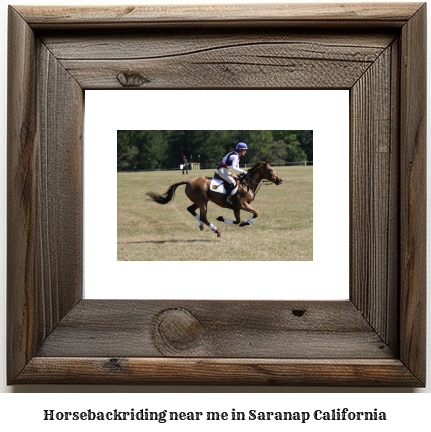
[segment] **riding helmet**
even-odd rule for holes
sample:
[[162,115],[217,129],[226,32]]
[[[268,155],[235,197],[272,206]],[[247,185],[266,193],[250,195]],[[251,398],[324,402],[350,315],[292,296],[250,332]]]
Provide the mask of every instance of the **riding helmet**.
[[247,150],[249,149],[247,145],[245,143],[241,142],[237,145],[236,150]]

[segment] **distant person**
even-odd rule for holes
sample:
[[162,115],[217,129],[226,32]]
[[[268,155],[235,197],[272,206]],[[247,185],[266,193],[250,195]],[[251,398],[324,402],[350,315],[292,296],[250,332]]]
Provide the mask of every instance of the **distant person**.
[[230,196],[232,192],[236,185],[235,181],[229,172],[230,168],[240,173],[247,174],[247,171],[244,171],[239,168],[239,163],[240,157],[245,155],[247,150],[249,149],[245,143],[241,142],[236,146],[236,151],[233,151],[227,154],[217,168],[219,176],[229,183],[224,200],[224,204],[228,205],[232,205],[232,202]]
[[188,176],[188,161],[184,155],[183,158],[183,170],[182,172],[184,176],[184,171],[185,169]]

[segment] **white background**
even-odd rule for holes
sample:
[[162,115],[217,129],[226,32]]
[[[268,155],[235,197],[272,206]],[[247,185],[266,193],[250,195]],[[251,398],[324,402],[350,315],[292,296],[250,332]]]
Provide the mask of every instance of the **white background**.
[[[354,410],[376,408],[387,411],[390,415],[389,420],[383,425],[379,422],[361,423],[347,423],[349,430],[369,429],[392,431],[396,428],[407,430],[410,426],[429,425],[429,408],[431,401],[431,384],[424,390],[401,389],[345,388],[338,389],[328,388],[218,387],[177,387],[109,386],[42,385],[6,387],[5,380],[5,247],[1,251],[1,288],[0,305],[2,313],[0,328],[0,369],[0,421],[2,429],[9,430],[25,427],[34,431],[83,430],[118,430],[119,425],[115,423],[98,425],[77,423],[61,424],[55,422],[48,425],[41,420],[43,409],[71,410],[92,408],[97,409],[132,408],[176,409],[188,410],[199,409],[227,411],[240,406],[245,409],[280,410],[289,410],[289,407],[304,410],[345,407]],[[7,9],[6,1],[1,3],[1,29],[0,33],[2,54],[0,74],[3,85],[1,85],[0,125],[2,132],[1,146],[5,148],[6,98],[6,55]],[[263,426],[284,430],[313,430],[317,427],[321,430],[346,430],[346,423],[331,422],[319,424],[294,425],[282,423]],[[121,2],[108,0],[94,1],[58,0],[53,1],[15,0],[13,4],[53,4],[57,5],[116,4]],[[5,180],[3,177],[3,187],[0,191],[0,205],[3,224],[0,230],[0,239],[5,246]],[[262,430],[262,423],[244,423],[241,427],[250,430]],[[209,0],[190,1],[184,0],[181,3],[227,3],[227,1]],[[129,427],[140,431],[156,429],[139,423]],[[135,4],[173,3],[173,1],[153,0],[148,2],[135,0]],[[188,423],[184,425],[166,424],[163,428],[191,428],[192,424]],[[0,154],[0,166],[5,170],[5,155],[3,150]],[[231,3],[251,3],[256,1],[250,0],[232,0]],[[220,422],[209,427],[205,423],[205,429],[220,429]],[[120,395],[111,394],[92,395],[92,392],[124,393]],[[192,426],[202,431],[202,423]],[[127,430],[129,425],[121,424],[123,430]],[[431,383],[431,375],[428,370],[428,383]],[[431,334],[431,329],[428,323],[428,335]],[[430,345],[430,337],[428,336],[428,352]],[[427,311],[431,310],[429,299]],[[418,395],[413,395],[409,393],[423,393]],[[30,393],[44,393],[36,395]]]
[[[349,294],[349,96],[348,90],[324,91],[231,90],[227,91],[196,90],[182,91],[86,91],[85,112],[85,298],[126,299],[136,298],[155,299],[221,299],[322,300],[347,299]],[[293,262],[242,262],[234,284],[215,278],[206,277],[214,263],[209,261],[193,262],[173,262],[167,275],[164,262],[117,262],[117,180],[116,165],[117,129],[189,130],[284,130],[314,130],[313,205],[313,261]],[[249,280],[242,283],[241,274],[253,274],[253,287],[266,286],[265,291],[250,288]],[[193,274],[196,279],[205,280],[205,284],[184,282],[182,274]],[[196,221],[196,232],[210,239],[216,236],[207,228],[201,234]],[[222,240],[225,244],[227,253],[223,260],[229,260],[229,235],[225,234]],[[161,278],[149,284],[148,275],[163,274]],[[142,214],[148,205],[143,191],[141,200]],[[181,225],[172,235],[180,236]],[[160,212],[171,211],[166,207],[160,207]],[[221,270],[225,266],[216,265]]]

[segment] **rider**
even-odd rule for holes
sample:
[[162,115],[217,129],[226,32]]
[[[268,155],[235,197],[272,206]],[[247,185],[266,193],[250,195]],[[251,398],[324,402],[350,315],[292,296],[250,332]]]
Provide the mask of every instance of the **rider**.
[[241,170],[239,167],[239,163],[240,157],[245,155],[247,150],[249,149],[245,143],[241,142],[236,146],[236,151],[232,151],[225,156],[222,161],[217,167],[219,176],[229,183],[224,200],[224,204],[228,205],[232,205],[232,200],[231,202],[230,196],[232,192],[236,185],[235,181],[229,172],[229,168],[240,173],[247,174],[247,171]]

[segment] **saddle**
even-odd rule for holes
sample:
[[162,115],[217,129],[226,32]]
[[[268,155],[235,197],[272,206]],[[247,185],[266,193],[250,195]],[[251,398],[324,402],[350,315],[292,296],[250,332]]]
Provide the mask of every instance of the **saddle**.
[[[222,178],[216,171],[214,174],[214,178],[218,180],[223,181],[223,184],[226,190],[230,185],[226,180],[222,179]],[[240,183],[238,178],[236,175],[232,175],[231,173],[231,177],[235,180],[236,186],[236,188],[239,184]]]

